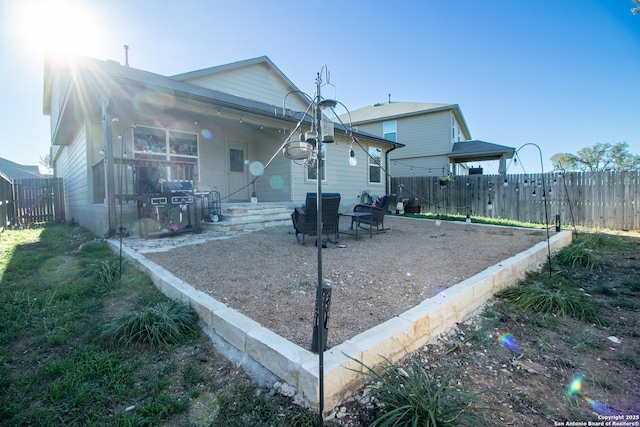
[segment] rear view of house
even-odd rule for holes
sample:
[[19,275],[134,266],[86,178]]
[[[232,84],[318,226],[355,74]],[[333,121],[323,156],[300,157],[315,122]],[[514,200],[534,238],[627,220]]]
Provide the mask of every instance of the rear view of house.
[[[248,203],[254,195],[259,202],[303,203],[307,192],[315,190],[317,183],[316,169],[282,155],[283,143],[313,129],[313,116],[308,113],[309,99],[265,56],[169,77],[133,68],[113,61],[103,61],[85,57],[50,57],[45,61],[44,84],[44,114],[51,117],[51,157],[56,176],[64,178],[66,216],[98,235],[113,235],[121,225],[128,230],[134,229],[142,211],[160,221],[161,216],[158,207],[171,206],[171,198],[163,199],[168,190],[188,189],[195,194],[219,194],[223,203]],[[322,145],[323,149],[317,156],[323,166],[322,191],[341,193],[344,210],[358,202],[360,193],[384,194],[388,186],[387,177],[380,169],[388,163],[388,153],[403,144],[336,124],[332,143]],[[353,166],[348,162],[354,136],[367,152],[375,153],[377,161],[362,161]],[[179,199],[180,209],[187,199]]]

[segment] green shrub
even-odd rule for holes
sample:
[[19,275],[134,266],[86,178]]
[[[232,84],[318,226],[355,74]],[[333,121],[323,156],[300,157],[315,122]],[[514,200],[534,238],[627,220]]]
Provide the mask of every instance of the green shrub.
[[564,248],[554,255],[552,259],[557,265],[567,268],[571,268],[582,267],[590,270],[597,269],[602,269],[605,263],[601,256],[588,246],[586,241],[581,241]]
[[409,355],[406,367],[395,365],[385,358],[386,363],[382,368],[380,373],[357,360],[353,359],[365,369],[361,373],[375,381],[375,385],[370,390],[369,396],[385,412],[370,425],[383,427],[392,426],[409,426],[442,427],[468,425],[478,426],[483,424],[482,418],[474,405],[477,395],[454,388],[451,376],[447,373],[443,375],[430,375],[414,355]]
[[177,343],[198,330],[197,321],[197,316],[189,306],[173,301],[159,303],[153,306],[148,306],[140,310],[122,315],[107,324],[100,335],[103,341],[108,347],[124,346],[147,345],[153,348],[162,348]]
[[545,287],[536,282],[531,282],[515,287],[506,289],[497,294],[497,296],[511,302],[518,307],[524,310],[545,316],[552,315],[557,315],[563,318],[571,317],[586,322],[602,325],[603,319],[598,307],[587,297],[581,294],[560,290],[552,290]]

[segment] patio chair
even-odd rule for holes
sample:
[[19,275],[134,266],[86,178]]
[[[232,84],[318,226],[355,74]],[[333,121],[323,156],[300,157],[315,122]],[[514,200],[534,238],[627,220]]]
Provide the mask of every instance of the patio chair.
[[[291,216],[296,235],[297,241],[301,244],[305,244],[305,236],[315,236],[317,233],[317,193],[307,193],[305,206],[295,208]],[[329,236],[333,235],[337,241],[339,215],[338,213],[341,196],[339,193],[322,193],[322,234],[327,236],[330,241]]]
[[369,227],[375,227],[378,234],[387,231],[384,227],[384,218],[391,200],[396,198],[394,194],[388,194],[378,198],[373,204],[359,204],[354,207],[354,212],[364,212],[371,213],[371,217],[361,217],[357,219],[357,226],[367,225]]

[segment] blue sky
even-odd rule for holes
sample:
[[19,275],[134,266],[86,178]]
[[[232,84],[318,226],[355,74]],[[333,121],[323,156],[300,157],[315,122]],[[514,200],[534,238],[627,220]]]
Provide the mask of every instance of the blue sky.
[[[631,15],[631,0],[540,0],[533,2],[494,0],[478,2],[452,0],[396,1],[258,1],[87,0],[65,1],[58,8],[42,13],[46,6],[23,12],[28,5],[38,5],[38,0],[0,0],[0,74],[4,83],[0,111],[2,134],[0,156],[22,164],[37,164],[39,157],[49,151],[49,121],[42,113],[42,42],[57,40],[57,32],[73,30],[64,44],[71,50],[100,59],[114,59],[124,63],[124,44],[128,44],[130,66],[166,76],[266,55],[302,90],[313,94],[315,74],[326,64],[338,99],[351,110],[386,100],[390,93],[392,101],[459,103],[473,138],[517,148],[528,142],[541,146],[545,170],[552,168],[548,159],[556,152],[573,152],[598,142],[611,143],[626,141],[633,153],[640,155],[640,15]],[[529,145],[519,152],[526,173],[540,171],[539,153]],[[38,34],[53,21],[75,21],[49,30],[44,40]],[[523,168],[511,165],[508,173],[523,173]],[[89,16],[73,16],[79,11]]]

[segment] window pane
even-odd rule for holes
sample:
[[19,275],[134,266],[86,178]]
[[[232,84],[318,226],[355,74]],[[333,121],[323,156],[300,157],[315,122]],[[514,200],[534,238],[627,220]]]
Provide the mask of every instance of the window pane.
[[198,156],[197,134],[194,134],[176,131],[170,131],[169,135],[170,139],[170,150],[171,154],[177,155],[181,155]]
[[164,129],[158,129],[142,127],[139,126],[134,129],[134,150],[138,152],[163,153],[166,153],[166,135]]
[[381,150],[377,148],[369,147],[368,151],[369,173],[369,183],[381,183],[381,169],[380,165],[382,161],[382,154]]
[[397,122],[395,121],[392,121],[388,122],[383,122],[383,138],[389,140],[393,142],[397,142]]
[[[318,156],[322,158],[317,161],[322,161],[322,180],[326,180],[326,159],[325,161],[326,153],[326,147],[323,143],[321,150],[321,154],[322,155]],[[310,180],[317,180],[317,168],[314,164],[314,167],[311,167],[307,168],[307,179]]]
[[369,182],[374,183],[381,183],[381,170],[379,166],[370,166],[369,169]]
[[381,150],[376,148],[369,148],[368,151],[369,157],[368,155],[369,160],[369,164],[374,165],[380,165],[382,157],[382,155]]
[[245,172],[244,166],[245,168],[244,159],[244,150],[240,149],[231,148],[229,151],[230,159],[229,158],[230,168],[230,172]]

